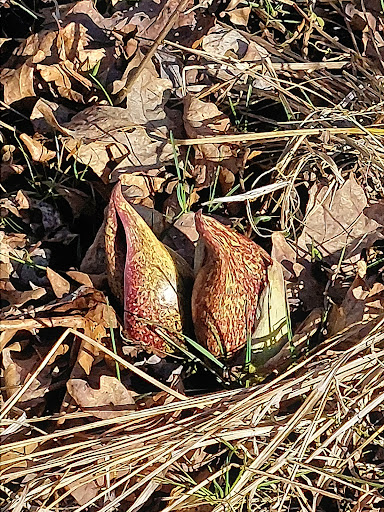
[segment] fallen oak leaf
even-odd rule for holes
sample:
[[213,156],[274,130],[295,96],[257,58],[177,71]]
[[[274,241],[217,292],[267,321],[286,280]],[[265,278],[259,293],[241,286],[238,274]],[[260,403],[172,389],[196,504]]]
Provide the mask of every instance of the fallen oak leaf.
[[32,300],[37,300],[46,294],[46,289],[42,287],[38,287],[31,290],[24,291],[12,290],[1,290],[1,296],[2,300],[9,301],[10,305],[15,307],[19,307]]
[[303,231],[298,240],[299,247],[305,252],[308,261],[311,257],[311,246],[316,249],[328,263],[336,265],[339,261],[341,251],[346,251],[343,260],[343,264],[357,260],[362,249],[370,245],[379,238],[383,238],[383,229],[377,222],[364,214],[364,210],[368,205],[368,199],[363,189],[352,174],[342,186],[331,194],[331,186],[324,186],[316,183],[309,192],[309,197]]
[[72,270],[66,272],[67,275],[72,279],[81,284],[90,288],[94,287],[93,286],[92,280],[90,278],[86,273],[78,271]]

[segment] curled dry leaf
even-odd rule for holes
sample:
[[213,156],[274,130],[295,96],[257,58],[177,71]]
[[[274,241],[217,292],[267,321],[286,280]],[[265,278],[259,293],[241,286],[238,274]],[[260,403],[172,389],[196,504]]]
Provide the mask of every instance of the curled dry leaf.
[[[221,63],[217,67],[206,70],[212,75],[222,80],[231,80],[235,79],[241,82],[248,80],[247,70],[254,68],[255,64],[262,64],[269,56],[268,51],[262,46],[253,41],[249,40],[242,34],[236,30],[216,25],[209,30],[208,34],[203,37],[201,43],[203,50],[209,55],[224,62],[228,62],[228,67]],[[252,87],[264,90],[269,90],[273,89],[271,83],[262,77],[253,77]]]
[[71,270],[66,272],[67,275],[72,279],[81,284],[90,288],[92,288],[93,284],[90,278],[86,273],[73,270]]
[[[42,349],[39,347],[39,355],[27,341],[25,342],[16,342],[2,350],[3,360],[5,387],[8,397],[12,396],[25,382],[29,376],[33,373],[43,358],[40,353]],[[65,344],[60,346],[51,359],[19,399],[19,403],[37,399],[41,401],[48,391],[52,381],[52,377],[53,365],[56,359],[67,352],[69,347]]]
[[[188,313],[188,288],[190,284],[191,272],[185,261],[175,253],[166,248],[157,238],[145,222],[123,196],[121,183],[114,188],[109,205],[105,234],[105,242],[108,277],[111,289],[115,295],[124,305],[124,323],[129,339],[149,345],[161,351],[172,351],[172,349],[159,332],[159,328],[164,329],[171,338],[175,339],[174,333],[181,333],[187,321]],[[119,225],[124,229],[120,234]]]
[[175,179],[173,175],[164,171],[158,170],[155,170],[144,173],[126,173],[121,175],[120,178],[121,183],[125,186],[124,193],[125,196],[132,204],[146,206],[149,208],[153,207],[153,198],[156,192],[160,192],[163,191],[163,187],[166,183]]
[[81,408],[82,409],[92,413],[92,415],[98,418],[103,419],[118,417],[125,414],[128,409],[136,408],[134,398],[137,394],[127,389],[117,378],[103,374],[100,378],[100,389],[92,389],[87,382],[81,379],[69,379],[67,383],[67,390]]
[[52,113],[52,117],[59,125],[69,121],[70,117],[74,115],[75,111],[72,110],[63,105],[54,102],[39,98],[35,104],[32,111],[30,118],[35,132],[42,134],[55,131],[55,127],[46,121],[43,112],[48,107],[50,112]]
[[272,235],[272,257],[281,263],[284,277],[287,285],[287,292],[290,303],[298,305],[299,301],[304,311],[309,311],[316,307],[321,307],[324,302],[323,287],[314,276],[312,272],[313,268],[312,262],[302,257],[300,258],[297,253],[288,242],[282,232],[274,232]]
[[56,152],[48,149],[40,142],[24,133],[19,136],[20,138],[27,148],[30,154],[33,161],[40,162],[44,163],[49,161],[56,157]]
[[26,235],[21,233],[7,234],[3,231],[0,231],[0,290],[12,290],[14,289],[9,280],[12,273],[13,272],[12,257],[16,257],[22,260],[24,253],[24,249],[27,244],[27,239]]
[[14,162],[14,154],[16,150],[16,146],[9,144],[4,144],[1,150],[0,176],[0,183],[5,182],[11,175],[16,174],[21,174],[24,170],[24,166]]
[[244,346],[254,331],[257,320],[257,312],[260,294],[267,283],[267,268],[272,261],[269,255],[259,246],[244,236],[233,231],[213,218],[205,216],[200,211],[196,215],[196,227],[208,250],[207,261],[198,272],[193,289],[192,300],[192,313],[197,340],[215,356],[227,357],[232,355]]
[[224,14],[228,14],[231,22],[237,25],[247,26],[249,20],[249,16],[251,12],[251,8],[245,0],[231,0],[229,4],[221,14],[222,17]]
[[59,30],[57,23],[27,38],[5,65],[0,77],[0,81],[4,86],[4,101],[9,104],[27,97],[32,97],[36,95],[35,86],[39,82],[39,88],[47,88],[53,86],[59,95],[70,100],[82,103],[86,102],[95,92],[94,83],[84,75],[101,62],[99,69],[99,79],[106,81],[121,76],[116,67],[117,60],[122,54],[122,40],[115,34],[115,39],[110,36],[114,23],[103,18],[96,10],[90,1],[83,1],[76,4],[63,14]]
[[42,287],[38,287],[31,290],[24,291],[12,290],[1,290],[1,299],[7,301],[12,306],[17,308],[32,300],[37,300],[46,294],[46,289]]
[[[162,0],[158,1],[150,0],[143,0],[133,9],[128,14],[129,23],[133,25],[137,26],[139,36],[141,36],[142,45],[148,45],[148,41],[154,41],[168,22],[170,18],[180,4],[180,0]],[[194,1],[190,0],[185,9],[185,13],[181,13],[175,21],[172,28],[175,30],[185,26],[194,28],[196,24],[195,19],[195,14],[192,9]]]
[[[122,95],[120,100],[126,99],[126,107],[129,111],[132,118],[138,124],[144,125],[157,122],[166,118],[166,114],[164,110],[164,106],[169,96],[169,92],[172,88],[172,82],[167,79],[159,77],[154,65],[151,60],[140,74],[135,81],[135,86],[130,90]],[[130,72],[140,64],[145,56],[139,50],[127,67],[123,77],[120,81],[114,81],[112,93],[117,94],[126,84],[127,78]]]

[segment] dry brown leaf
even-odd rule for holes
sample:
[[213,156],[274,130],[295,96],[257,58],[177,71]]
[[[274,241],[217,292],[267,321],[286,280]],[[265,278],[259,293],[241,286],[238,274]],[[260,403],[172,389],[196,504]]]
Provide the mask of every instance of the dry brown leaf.
[[[132,12],[129,18],[130,24],[137,26],[139,35],[147,40],[154,41],[168,22],[170,17],[179,6],[180,0],[142,0]],[[192,27],[195,25],[195,13],[190,11],[193,6],[193,0],[186,6],[185,11],[187,14],[181,13],[175,21],[173,28],[175,30],[183,26]]]
[[93,284],[90,278],[86,273],[72,270],[66,272],[67,275],[72,279],[76,281],[81,284],[91,288],[93,287]]
[[70,285],[69,282],[54,271],[49,267],[47,267],[47,277],[57,298],[61,298],[65,295],[69,293],[70,289]]
[[[214,103],[208,103],[191,96],[187,96],[184,100],[184,124],[187,135],[191,138],[202,138],[215,135],[228,133],[230,129],[230,119],[222,113]],[[239,161],[239,148],[233,145],[223,144],[206,144],[195,147],[195,164],[193,173],[199,189],[210,185],[214,180],[219,166],[232,172],[237,172],[240,166],[241,158]],[[228,177],[222,178],[225,184]]]
[[[124,195],[129,202],[133,204],[140,204],[144,206],[153,207],[153,198],[155,193],[161,191],[166,179],[173,176],[170,174],[162,173],[162,176],[152,176],[148,174],[145,175],[136,173],[126,173],[120,176],[120,180],[124,187]],[[146,198],[152,198],[148,205],[144,202]]]
[[[2,354],[3,358],[4,375],[5,387],[8,397],[12,396],[24,383],[28,377],[32,374],[42,360],[42,356],[38,354],[32,349],[27,341],[23,342],[17,342],[5,347]],[[18,403],[37,399],[40,403],[44,396],[48,392],[52,379],[52,365],[59,356],[65,354],[68,350],[68,345],[61,345],[55,354],[20,398]]]
[[229,4],[220,16],[222,17],[226,14],[228,14],[231,22],[236,25],[247,26],[249,18],[251,11],[251,7],[243,0],[231,0]]
[[[40,87],[54,87],[59,95],[70,100],[83,103],[91,98],[91,92],[95,84],[84,75],[101,62],[99,69],[99,78],[106,83],[120,77],[121,73],[117,68],[117,61],[122,54],[123,40],[117,31],[111,39],[111,30],[117,24],[115,20],[105,19],[99,14],[90,1],[84,1],[64,12],[60,22],[60,30],[57,24],[49,25],[49,30],[43,30],[27,38],[5,65],[0,77],[0,81],[4,86],[5,102],[9,104],[29,96],[35,96],[34,86],[38,81]],[[129,22],[120,23],[120,29]]]
[[[35,65],[51,53],[51,49],[55,39],[55,33],[44,31],[39,32],[41,33],[31,35],[20,45],[15,54],[5,65],[0,77],[0,81],[4,86],[4,101],[8,104],[18,101],[26,97],[35,96],[34,85],[34,75]],[[20,60],[22,61],[20,66]]]
[[4,144],[1,150],[0,176],[0,183],[4,182],[13,174],[21,174],[24,170],[24,166],[14,162],[14,154],[16,150],[15,146],[11,144]]
[[27,238],[25,234],[16,233],[8,235],[2,229],[0,232],[0,290],[14,290],[13,286],[9,283],[9,278],[13,271],[12,256],[14,257],[23,258],[23,249],[27,244]]
[[127,410],[135,408],[135,402],[133,398],[136,394],[125,387],[117,378],[111,376],[103,375],[100,378],[100,389],[92,389],[87,382],[81,379],[69,379],[67,383],[67,390],[77,403],[82,409],[92,413],[96,417],[103,419],[117,417],[125,414]]
[[[370,282],[371,280],[362,278],[358,273],[340,306],[334,305],[331,311],[328,324],[329,334],[332,336],[349,326],[355,323],[364,323],[383,315],[384,311],[384,284],[377,282]],[[349,339],[350,344],[357,340]]]
[[34,67],[32,63],[32,59],[29,59],[17,69],[10,69],[4,68],[0,75],[0,82],[4,87],[4,101],[7,105],[27,97],[35,97],[34,84]]
[[382,227],[374,220],[367,217],[364,211],[368,204],[367,198],[363,189],[356,181],[352,174],[339,190],[333,191],[331,186],[314,185],[310,191],[303,231],[298,241],[298,246],[308,254],[307,259],[310,259],[311,247],[319,251],[327,262],[333,264],[338,263],[341,251],[345,248],[344,262],[356,261],[362,249],[370,245],[379,238],[383,238]]
[[30,118],[35,132],[42,134],[54,131],[54,127],[46,121],[43,112],[51,112],[53,117],[59,124],[67,122],[70,118],[75,112],[65,106],[51,101],[43,100],[40,97],[35,104],[32,111]]
[[287,286],[288,297],[293,303],[299,300],[304,310],[309,311],[316,307],[321,307],[324,301],[323,288],[313,275],[312,270],[312,263],[304,258],[300,258],[297,253],[286,240],[283,232],[273,232],[272,239],[273,244],[271,253],[272,257],[282,265],[283,273]]
[[24,291],[10,290],[1,290],[1,298],[9,302],[11,306],[18,307],[23,305],[31,300],[37,300],[46,294],[46,290],[42,287],[38,287],[31,290]]
[[[172,89],[172,83],[169,79],[160,78],[153,63],[149,62],[147,66],[142,71],[135,82],[135,87],[125,94],[126,103],[126,107],[129,111],[132,118],[136,124],[146,125],[148,123],[165,119],[166,115],[164,107],[169,95],[165,92]],[[138,66],[145,56],[139,50],[128,66],[121,81],[114,81],[112,93],[117,94],[125,85],[126,79],[131,70]]]
[[202,40],[202,47],[204,51],[215,58],[224,60],[230,58],[237,60],[252,60],[248,58],[250,53],[254,54],[253,65],[258,61],[261,61],[269,56],[268,52],[264,48],[253,41],[249,41],[246,37],[236,30],[223,27],[218,25],[212,28]]
[[[268,51],[262,46],[254,41],[246,39],[245,34],[241,34],[237,30],[217,25],[209,30],[208,34],[202,38],[201,43],[203,50],[209,55],[216,59],[227,62],[231,65],[226,66],[223,64],[219,65],[214,68],[208,68],[207,71],[210,75],[214,76],[224,81],[236,79],[236,81],[245,83],[249,77],[247,70],[252,68],[258,63],[264,63],[269,57]],[[268,81],[262,77],[255,77],[252,73],[252,87],[263,90],[273,90],[273,85]]]
[[79,505],[81,506],[85,504],[90,500],[96,497],[100,492],[100,487],[95,479],[91,478],[88,475],[82,478],[78,478],[64,487],[71,492],[70,493]]
[[56,152],[48,149],[42,144],[37,140],[28,136],[28,135],[24,133],[19,136],[22,141],[26,146],[31,156],[32,160],[44,163],[49,161],[56,157]]
[[91,167],[97,175],[103,178],[107,183],[109,175],[113,168],[122,172],[155,169],[160,168],[163,164],[172,160],[173,150],[168,141],[167,129],[164,125],[151,132],[147,132],[145,127],[137,125],[129,111],[120,107],[93,106],[86,109],[73,117],[70,122],[60,125],[56,120],[53,113],[48,104],[41,104],[39,108],[48,123],[66,136],[63,141],[69,153],[82,163]]

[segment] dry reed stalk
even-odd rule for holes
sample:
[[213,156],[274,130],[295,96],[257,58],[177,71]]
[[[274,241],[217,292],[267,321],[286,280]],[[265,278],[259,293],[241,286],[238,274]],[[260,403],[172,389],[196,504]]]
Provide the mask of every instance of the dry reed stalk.
[[338,135],[355,135],[380,136],[384,136],[384,128],[370,127],[361,128],[353,127],[339,128],[332,127],[328,128],[306,128],[293,130],[275,131],[257,133],[253,133],[222,135],[191,139],[175,139],[175,144],[179,146],[186,145],[216,144],[245,142],[275,140],[288,137],[305,136]]

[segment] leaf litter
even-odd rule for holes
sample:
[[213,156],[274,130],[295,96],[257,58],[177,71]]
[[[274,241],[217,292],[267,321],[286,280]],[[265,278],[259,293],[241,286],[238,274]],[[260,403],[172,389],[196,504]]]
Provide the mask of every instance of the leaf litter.
[[[342,506],[348,511],[383,508],[382,452],[384,333],[383,242],[384,225],[383,110],[383,15],[379,1],[336,6],[328,1],[309,5],[290,2],[185,2],[143,0],[136,5],[117,0],[102,6],[84,0],[64,5],[36,2],[33,11],[25,4],[2,2],[1,9],[6,21],[2,29],[1,174],[0,345],[2,353],[1,382],[1,497],[6,510],[53,510],[197,510],[327,510]],[[198,346],[191,326],[178,333],[146,318],[146,328],[172,346],[173,354],[159,354],[145,339],[131,339],[126,330],[126,312],[106,280],[111,248],[105,244],[105,214],[114,183],[121,182],[124,197],[159,239],[157,247],[197,271],[210,256],[196,228],[195,215],[199,209],[264,247],[272,256],[253,331],[234,358],[216,358]],[[118,225],[114,246],[122,263],[129,252]],[[145,240],[144,224],[137,233]]]

